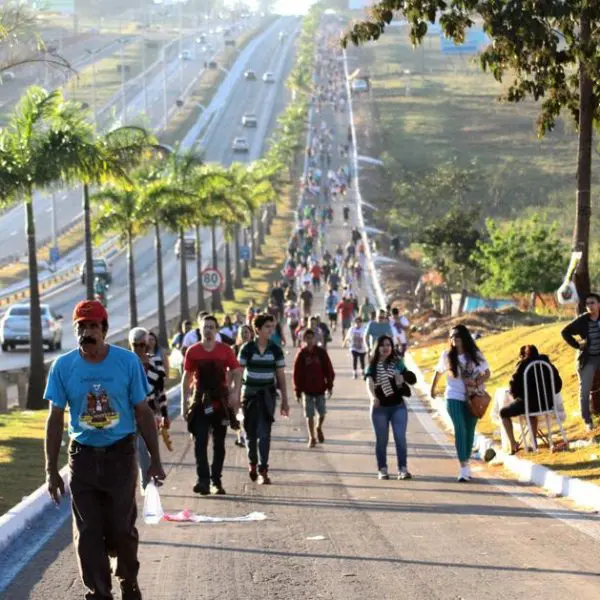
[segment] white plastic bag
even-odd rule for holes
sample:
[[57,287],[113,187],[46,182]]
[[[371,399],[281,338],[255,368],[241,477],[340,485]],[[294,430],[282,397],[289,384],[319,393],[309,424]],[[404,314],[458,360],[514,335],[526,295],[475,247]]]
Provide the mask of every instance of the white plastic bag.
[[143,514],[144,522],[147,524],[158,524],[163,518],[164,514],[158,490],[155,484],[152,481],[147,484],[145,490]]

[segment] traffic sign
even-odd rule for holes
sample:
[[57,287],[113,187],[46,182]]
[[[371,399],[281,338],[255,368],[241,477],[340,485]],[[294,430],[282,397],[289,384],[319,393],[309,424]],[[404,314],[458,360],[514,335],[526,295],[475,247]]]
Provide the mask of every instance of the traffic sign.
[[245,245],[241,245],[239,251],[239,256],[240,260],[249,260],[250,258],[250,250],[249,246]]
[[53,246],[49,248],[49,262],[51,263],[55,263],[59,261],[60,255],[59,249],[57,246]]
[[206,268],[201,272],[202,282],[203,288],[209,291],[216,291],[220,289],[223,283],[223,277],[221,273],[218,269],[210,268]]

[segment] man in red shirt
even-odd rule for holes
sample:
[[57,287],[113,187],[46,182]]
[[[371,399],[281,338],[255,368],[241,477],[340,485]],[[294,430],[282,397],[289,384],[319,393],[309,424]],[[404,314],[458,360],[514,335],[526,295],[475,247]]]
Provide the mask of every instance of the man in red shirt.
[[341,301],[338,304],[336,308],[338,313],[341,315],[342,325],[342,339],[345,339],[346,333],[351,327],[354,314],[355,310],[355,306],[353,300],[347,296],[343,296]]
[[[316,447],[317,440],[322,443],[324,439],[322,428],[326,413],[326,398],[331,396],[335,375],[331,361],[326,350],[316,344],[314,331],[308,328],[304,334],[304,345],[295,358],[293,369],[293,383],[298,402],[303,401],[304,411],[307,422],[308,436],[308,448]],[[319,416],[315,434],[315,411]]]
[[321,283],[321,278],[323,271],[319,263],[315,261],[315,264],[311,268],[312,283],[315,290],[319,292]]
[[[192,491],[204,495],[212,494],[219,495],[225,494],[221,481],[222,470],[225,457],[225,439],[228,425],[230,421],[229,410],[236,412],[240,405],[241,378],[242,370],[232,349],[224,343],[217,342],[218,322],[214,316],[206,315],[202,322],[202,341],[191,346],[185,355],[184,370],[181,387],[181,414],[188,424],[188,429],[194,438],[197,475],[197,482]],[[208,443],[209,433],[213,438],[213,459],[210,471],[208,461]],[[189,403],[190,392],[193,398]]]

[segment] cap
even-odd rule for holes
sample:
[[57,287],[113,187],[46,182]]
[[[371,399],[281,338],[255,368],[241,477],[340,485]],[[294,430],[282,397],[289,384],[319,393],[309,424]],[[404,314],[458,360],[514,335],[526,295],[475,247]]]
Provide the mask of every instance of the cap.
[[80,302],[75,306],[72,319],[74,323],[82,321],[91,321],[100,323],[105,320],[108,320],[107,312],[102,303],[96,300],[88,300]]

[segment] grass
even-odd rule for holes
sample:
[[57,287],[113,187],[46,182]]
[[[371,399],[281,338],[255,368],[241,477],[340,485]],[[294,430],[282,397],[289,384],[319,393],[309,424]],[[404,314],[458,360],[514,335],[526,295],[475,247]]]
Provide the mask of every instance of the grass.
[[[511,376],[514,370],[519,347],[526,344],[534,344],[543,353],[548,355],[559,371],[563,382],[562,394],[566,414],[565,429],[569,440],[586,439],[590,435],[585,433],[579,411],[579,402],[578,381],[575,366],[575,352],[563,342],[560,332],[565,322],[553,324],[528,327],[518,327],[508,331],[480,339],[478,344],[490,364],[491,378],[486,386],[492,398],[497,387],[507,387]],[[564,474],[590,480],[600,484],[600,446],[593,443],[590,447],[552,453],[542,448],[538,454],[524,455],[535,462],[552,468]],[[428,382],[432,379],[434,369],[440,354],[446,347],[447,343],[441,343],[411,351]],[[479,423],[477,431],[499,439],[499,427],[492,423],[489,410],[485,417]]]
[[[536,120],[540,107],[531,101],[514,104],[497,102],[505,87],[487,73],[483,73],[472,58],[448,57],[441,54],[439,38],[431,36],[421,48],[412,49],[404,28],[389,28],[377,42],[350,51],[350,70],[360,67],[361,74],[370,75],[372,86],[371,103],[364,97],[355,101],[361,154],[372,156],[386,155],[392,168],[395,164],[406,170],[424,172],[454,159],[462,168],[474,168],[475,175],[463,202],[468,205],[481,204],[483,216],[514,218],[542,210],[563,224],[565,235],[570,234],[574,216],[574,200],[577,151],[577,136],[568,118],[558,120],[556,131],[539,140],[536,134]],[[599,174],[593,173],[594,185],[600,183]]]

